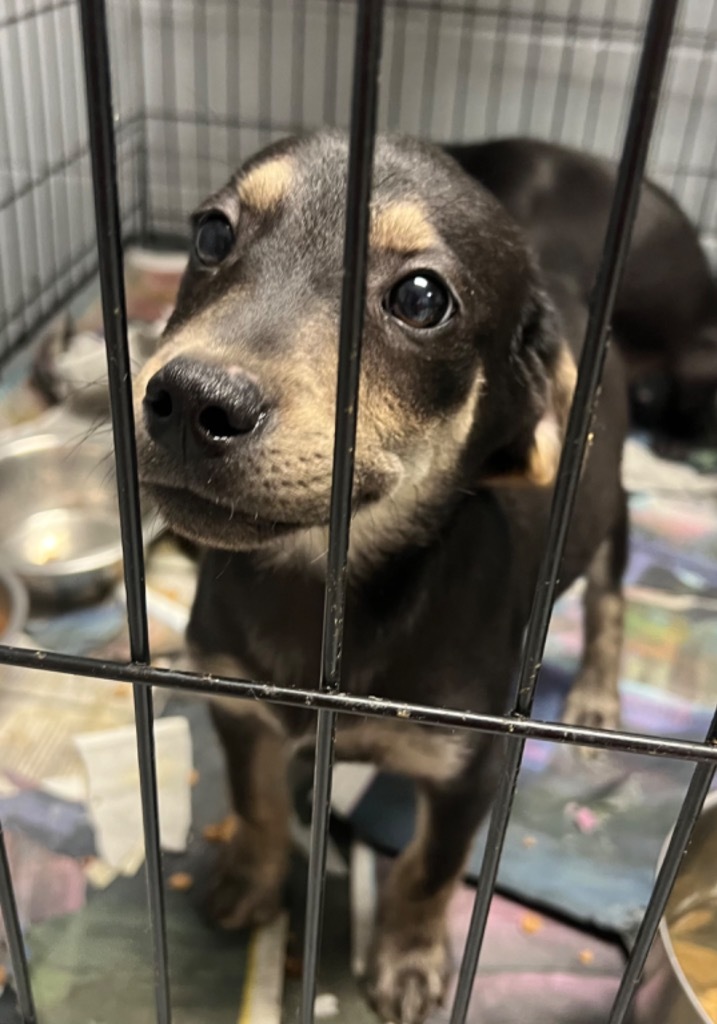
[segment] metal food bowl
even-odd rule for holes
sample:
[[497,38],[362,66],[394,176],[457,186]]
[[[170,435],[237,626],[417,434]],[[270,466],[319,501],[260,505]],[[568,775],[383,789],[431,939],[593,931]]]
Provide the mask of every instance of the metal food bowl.
[[[714,994],[708,1003],[702,1003],[706,990],[712,993],[717,989],[717,971],[713,971],[713,965],[717,963],[717,791],[707,797],[688,850],[684,858],[655,941],[636,1000],[636,1005],[631,1024],[715,1024],[717,1017],[708,1012],[707,1005],[715,1012]],[[663,848],[660,863],[667,849],[668,841]]]
[[[99,597],[122,577],[122,553],[113,456],[106,442],[90,439],[81,442],[48,433],[14,438],[0,447],[0,558],[25,584],[33,597],[54,603],[83,602]],[[143,523],[146,542],[156,531],[150,528],[150,510],[146,508]]]
[[26,621],[28,610],[28,599],[26,590],[18,578],[8,572],[0,571],[0,643],[11,645],[15,644],[22,633]]

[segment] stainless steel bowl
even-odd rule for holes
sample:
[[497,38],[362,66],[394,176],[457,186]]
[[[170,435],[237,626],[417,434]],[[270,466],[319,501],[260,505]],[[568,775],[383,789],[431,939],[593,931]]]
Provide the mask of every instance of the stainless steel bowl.
[[14,645],[21,636],[27,618],[28,610],[28,598],[26,590],[18,578],[5,571],[0,571],[0,644]]
[[[678,922],[685,922],[687,913],[698,913],[717,922],[717,911],[709,912],[717,900],[717,791],[707,797],[691,843],[683,861],[656,938],[636,1000],[631,1024],[714,1024],[714,1018],[710,1017],[699,1000],[688,972],[680,961],[676,949]],[[710,949],[714,942],[717,957],[717,934],[713,923],[710,932]],[[662,863],[669,840],[665,842],[660,859]],[[717,989],[717,974],[713,985]]]
[[[45,433],[14,438],[0,448],[0,559],[23,580],[32,596],[46,601],[63,603],[90,600],[100,595],[121,578],[122,554],[113,457],[106,443],[91,439],[83,441]],[[151,536],[149,514],[144,516],[145,540]]]

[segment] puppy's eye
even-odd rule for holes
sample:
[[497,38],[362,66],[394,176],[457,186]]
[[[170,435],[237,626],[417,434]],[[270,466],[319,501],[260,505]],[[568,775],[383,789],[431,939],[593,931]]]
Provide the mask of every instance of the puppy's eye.
[[386,307],[389,313],[407,326],[418,329],[426,329],[436,327],[450,319],[455,311],[455,302],[449,288],[438,276],[430,272],[418,271],[411,274],[393,286],[386,298]]
[[195,252],[199,260],[207,266],[215,266],[222,262],[229,254],[234,246],[235,238],[234,230],[228,219],[222,213],[214,212],[206,215],[200,222],[196,230],[194,241]]

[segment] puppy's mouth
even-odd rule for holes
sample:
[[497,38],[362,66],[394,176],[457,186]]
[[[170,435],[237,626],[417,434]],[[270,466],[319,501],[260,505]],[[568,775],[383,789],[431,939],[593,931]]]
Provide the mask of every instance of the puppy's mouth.
[[208,499],[185,487],[179,487],[142,480],[142,486],[164,517],[171,529],[195,542],[234,549],[258,547],[297,531],[320,524],[316,521],[285,521],[247,512],[225,502]]

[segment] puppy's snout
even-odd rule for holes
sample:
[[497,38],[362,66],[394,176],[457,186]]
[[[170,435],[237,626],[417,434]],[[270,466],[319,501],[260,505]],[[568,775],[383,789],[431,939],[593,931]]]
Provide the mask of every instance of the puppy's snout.
[[265,416],[266,408],[260,389],[252,379],[239,371],[230,371],[195,360],[179,357],[171,361],[153,376],[148,383],[143,403],[146,426],[151,437],[182,461],[195,460],[208,455],[220,455],[226,452],[228,445],[252,434]]

